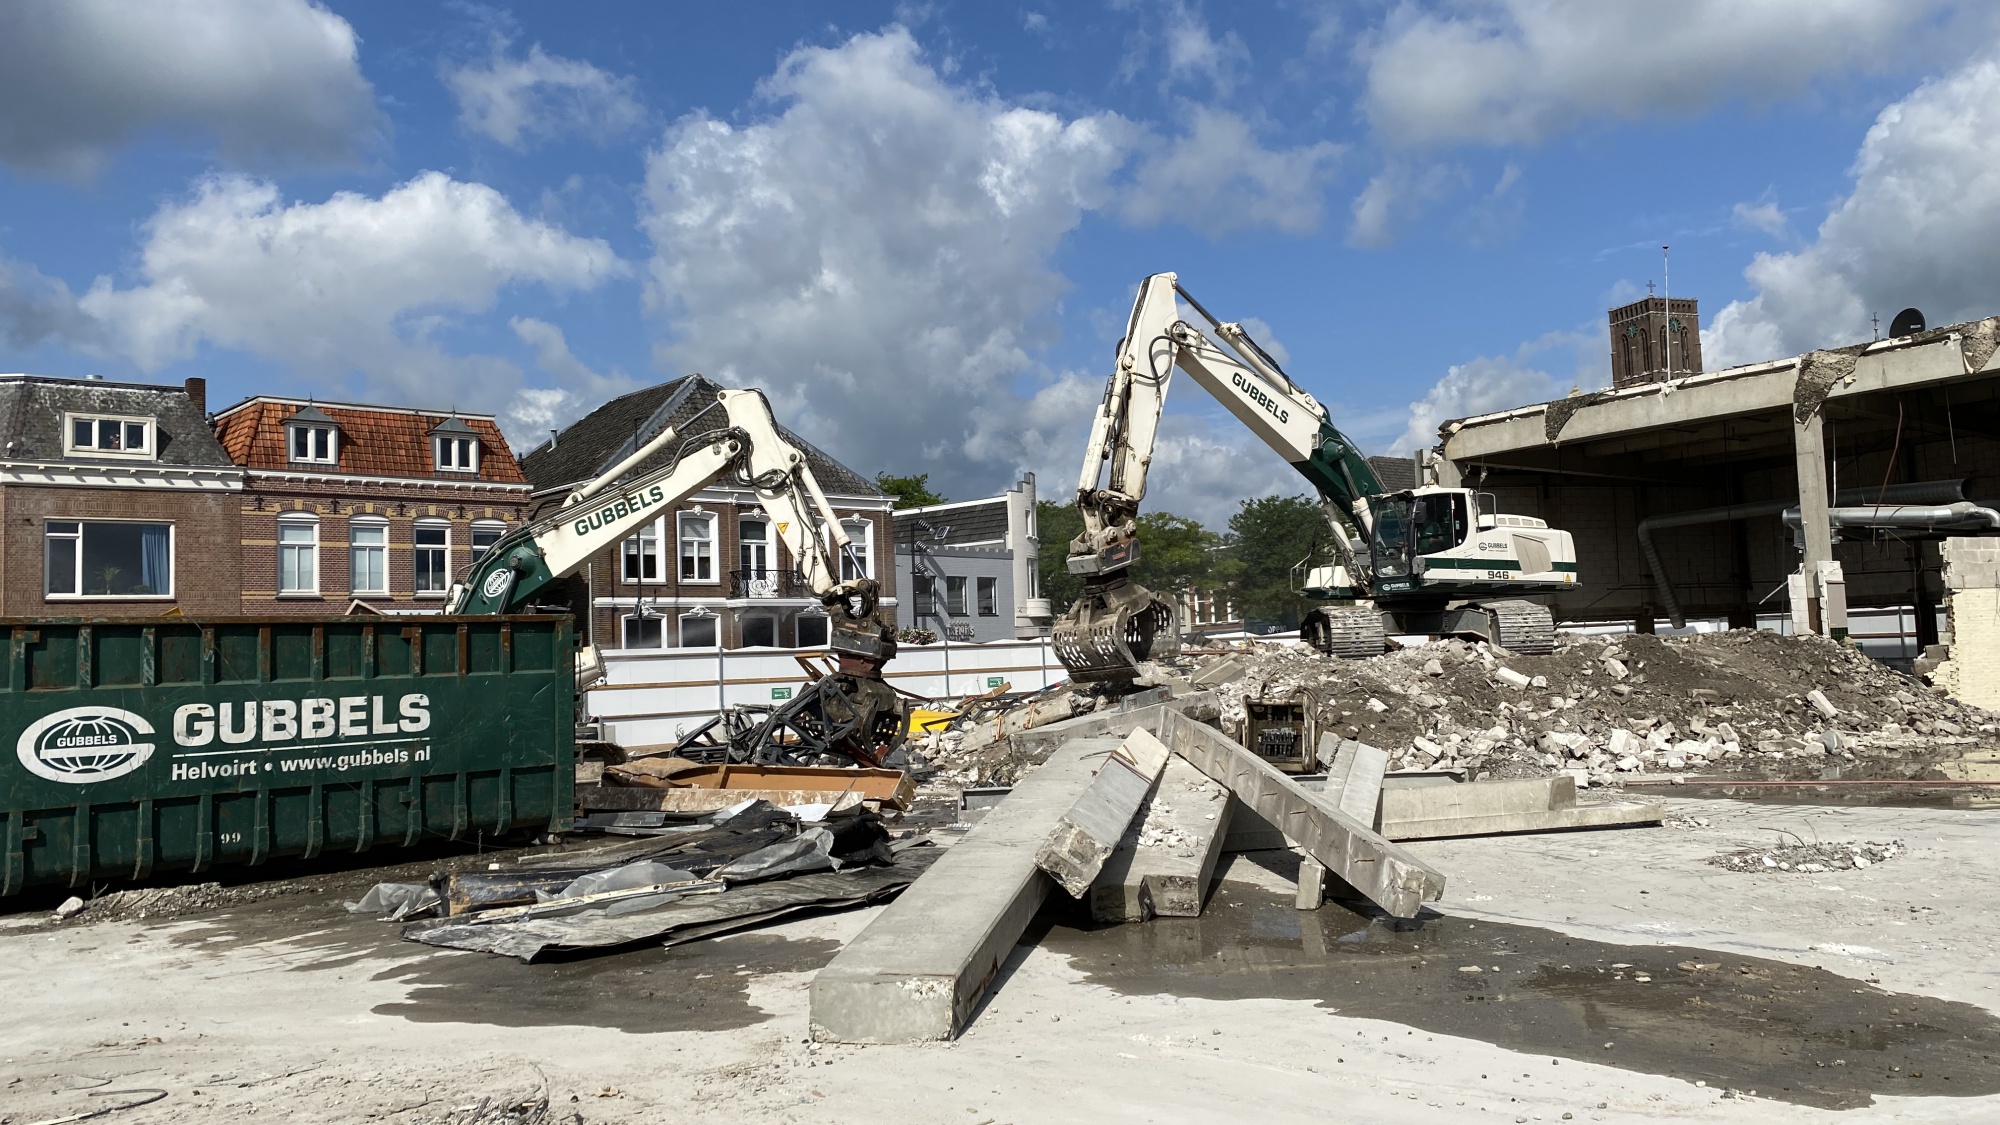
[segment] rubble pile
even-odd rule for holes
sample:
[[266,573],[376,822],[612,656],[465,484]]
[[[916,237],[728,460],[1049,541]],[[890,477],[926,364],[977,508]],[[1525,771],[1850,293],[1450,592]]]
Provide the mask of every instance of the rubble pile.
[[1548,656],[1522,656],[1478,642],[1443,640],[1364,660],[1333,660],[1299,645],[1262,643],[1232,655],[1246,674],[1215,689],[1224,697],[1224,728],[1243,722],[1243,700],[1283,701],[1305,695],[1319,715],[1320,729],[1387,749],[1393,769],[1459,769],[1479,778],[1533,777],[1567,770],[1582,784],[1613,784],[1623,775],[1693,770],[1785,772],[1785,760],[1809,761],[1957,757],[1969,749],[2000,745],[2000,717],[1950,699],[1845,645],[1817,637],[1740,630],[1667,638],[1645,635],[1568,639]]
[[1885,842],[1835,842],[1803,843],[1764,849],[1747,849],[1715,856],[1708,863],[1735,872],[1816,874],[1837,871],[1865,869],[1903,854],[1906,850],[1901,840]]

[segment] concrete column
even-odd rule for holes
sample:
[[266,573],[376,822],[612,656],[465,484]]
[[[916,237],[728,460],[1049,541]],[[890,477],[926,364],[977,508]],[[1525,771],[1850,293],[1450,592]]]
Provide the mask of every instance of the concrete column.
[[1795,462],[1801,514],[1803,545],[1799,574],[1805,576],[1806,606],[1792,608],[1795,619],[1810,622],[1813,632],[1826,633],[1818,605],[1816,577],[1820,572],[1820,564],[1832,562],[1828,477],[1824,441],[1823,414],[1816,408],[1808,417],[1794,424]]

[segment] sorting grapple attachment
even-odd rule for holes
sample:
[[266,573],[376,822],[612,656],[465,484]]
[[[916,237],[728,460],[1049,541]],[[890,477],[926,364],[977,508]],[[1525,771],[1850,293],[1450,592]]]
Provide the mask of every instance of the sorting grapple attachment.
[[1179,642],[1175,604],[1128,580],[1120,579],[1099,587],[1088,584],[1070,610],[1056,624],[1051,638],[1058,657],[1076,683],[1129,681],[1137,677],[1140,663],[1168,658],[1178,654]]

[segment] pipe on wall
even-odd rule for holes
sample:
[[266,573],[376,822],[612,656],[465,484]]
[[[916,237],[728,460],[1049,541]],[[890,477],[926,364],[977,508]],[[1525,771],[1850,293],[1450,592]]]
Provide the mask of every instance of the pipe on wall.
[[[1673,627],[1682,628],[1687,624],[1652,538],[1654,531],[1779,515],[1795,528],[1799,524],[1798,503],[1795,499],[1733,505],[1645,518],[1636,526],[1640,550],[1653,577],[1655,589]],[[1842,489],[1833,496],[1834,512],[1842,513],[1842,518],[1832,518],[1834,526],[1870,526],[1870,521],[1857,513],[1885,512],[1929,505],[1932,511],[1963,508],[1992,514],[1993,509],[1980,507],[1964,500],[1965,479],[1905,483],[1876,489]],[[1928,527],[1958,529],[1950,520],[1906,523],[1882,522],[1874,526]],[[2000,528],[2000,523],[1978,523],[1970,526]],[[1961,519],[1985,518],[1966,516]]]

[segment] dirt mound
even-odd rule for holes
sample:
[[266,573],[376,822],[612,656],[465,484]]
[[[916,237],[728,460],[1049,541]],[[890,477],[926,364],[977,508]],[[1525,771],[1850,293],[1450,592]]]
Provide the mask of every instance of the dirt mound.
[[1622,774],[1701,770],[1705,772],[1808,773],[1834,761],[1876,760],[1914,766],[2000,743],[1996,716],[1938,695],[1921,682],[1827,639],[1741,630],[1670,638],[1641,635],[1566,640],[1552,655],[1533,657],[1457,640],[1440,641],[1365,660],[1332,660],[1295,644],[1258,643],[1235,654],[1248,673],[1222,688],[1225,727],[1242,722],[1243,700],[1306,698],[1317,708],[1322,729],[1388,749],[1395,767],[1463,768],[1480,777],[1518,777],[1573,770],[1582,782],[1611,784]]

